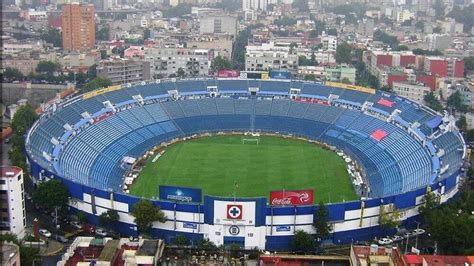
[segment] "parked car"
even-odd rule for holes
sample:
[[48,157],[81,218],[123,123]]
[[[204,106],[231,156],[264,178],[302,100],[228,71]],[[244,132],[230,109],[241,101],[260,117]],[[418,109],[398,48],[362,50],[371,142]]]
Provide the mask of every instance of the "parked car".
[[386,245],[391,244],[394,242],[389,238],[381,238],[378,242],[378,244],[382,245]]
[[83,226],[77,221],[71,221],[70,224],[76,228],[78,229],[82,229]]
[[98,228],[97,230],[96,228],[95,234],[99,236],[106,237],[108,235],[106,231],[104,229]]
[[48,230],[44,229],[40,229],[39,232],[39,234],[45,237],[50,238],[52,235]]
[[59,235],[58,235],[57,239],[59,242],[66,243],[69,241],[65,236]]
[[84,224],[82,227],[82,229],[85,233],[89,234],[93,234],[95,233],[95,229],[92,225],[88,224]]
[[412,235],[420,235],[425,233],[425,230],[420,228],[416,229],[415,228],[412,232]]
[[398,235],[395,235],[390,239],[394,242],[400,241],[404,239],[402,236]]

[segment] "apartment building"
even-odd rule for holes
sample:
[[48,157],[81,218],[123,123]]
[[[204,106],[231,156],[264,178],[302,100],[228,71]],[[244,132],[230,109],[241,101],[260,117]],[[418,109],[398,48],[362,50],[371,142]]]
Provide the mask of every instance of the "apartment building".
[[296,53],[292,53],[289,47],[283,47],[275,46],[273,42],[268,43],[264,43],[260,46],[246,46],[245,65],[245,69],[248,71],[263,71],[270,70],[284,71],[288,71],[292,73],[296,73],[298,68],[298,57]]
[[150,73],[153,78],[166,77],[176,77],[183,73],[188,77],[206,76],[209,74],[209,70],[212,58],[208,49],[182,48],[163,48],[155,47],[145,50],[145,61],[149,62],[151,70]]
[[95,8],[93,4],[81,5],[77,3],[67,4],[62,6],[62,32],[63,48],[64,50],[81,51],[94,48],[95,44]]
[[102,60],[99,64],[97,68],[97,76],[107,78],[111,80],[114,85],[126,83],[130,83],[143,81],[150,80],[151,77],[150,72],[150,62],[121,58],[111,58],[107,60]]
[[0,169],[1,173],[0,182],[0,199],[1,203],[0,214],[0,234],[10,233],[15,235],[21,240],[25,235],[26,219],[26,215],[24,195],[24,184],[23,171],[21,168],[14,166],[2,166]]
[[420,104],[424,104],[424,96],[428,94],[431,90],[430,87],[426,86],[425,85],[421,83],[401,82],[393,82],[392,89],[394,93],[402,97],[404,97]]

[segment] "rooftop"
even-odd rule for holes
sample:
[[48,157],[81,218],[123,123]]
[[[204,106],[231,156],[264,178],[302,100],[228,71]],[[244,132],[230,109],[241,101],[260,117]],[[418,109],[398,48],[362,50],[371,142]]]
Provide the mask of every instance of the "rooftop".
[[0,167],[1,171],[1,176],[2,178],[9,177],[14,177],[18,175],[22,170],[21,168],[14,166],[2,166]]

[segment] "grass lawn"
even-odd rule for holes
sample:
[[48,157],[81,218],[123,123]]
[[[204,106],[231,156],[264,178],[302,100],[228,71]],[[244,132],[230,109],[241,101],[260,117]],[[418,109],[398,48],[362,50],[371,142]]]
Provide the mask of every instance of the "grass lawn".
[[326,202],[338,202],[358,199],[346,169],[346,163],[334,152],[325,150],[314,144],[303,141],[267,136],[261,136],[259,144],[251,143],[242,144],[242,136],[233,135],[206,137],[182,142],[169,146],[163,156],[153,163],[154,156],[150,157],[143,169],[136,182],[131,188],[130,194],[151,198],[158,196],[159,185],[168,185],[201,188],[204,195],[211,195],[233,197],[234,183],[238,183],[237,197],[252,197],[263,196],[268,198],[271,190],[313,189],[316,203],[320,201]]

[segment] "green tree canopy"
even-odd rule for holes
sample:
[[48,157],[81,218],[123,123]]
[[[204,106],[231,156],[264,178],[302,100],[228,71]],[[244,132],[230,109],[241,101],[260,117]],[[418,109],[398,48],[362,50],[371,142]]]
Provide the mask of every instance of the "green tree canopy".
[[62,48],[62,37],[61,32],[57,29],[51,27],[41,34],[40,38],[44,41],[48,43],[53,44],[54,47],[58,47]]
[[467,74],[469,72],[474,70],[474,56],[471,56],[464,58],[465,68],[465,74]]
[[97,77],[92,80],[88,82],[85,86],[81,88],[81,92],[87,92],[95,90],[101,88],[107,87],[112,85],[112,83],[109,79],[101,77]]
[[22,80],[26,77],[16,68],[6,67],[3,73],[2,74],[3,79],[21,80]]
[[352,49],[353,49],[351,45],[345,42],[344,42],[340,44],[339,44],[336,50],[336,62],[341,63],[351,63],[352,59]]
[[58,63],[57,63],[50,61],[40,61],[37,66],[36,68],[36,72],[43,73],[50,75],[51,75],[55,72],[57,72],[61,70],[61,65]]
[[99,25],[96,24],[96,40],[101,41],[108,41],[109,39],[109,28],[108,24],[105,25],[99,28]]
[[297,22],[298,21],[294,18],[289,17],[285,16],[284,17],[274,20],[274,24],[280,26],[284,26],[295,25]]
[[188,243],[189,242],[186,236],[181,234],[180,234],[175,237],[174,241],[177,246],[186,246]]
[[393,49],[395,49],[398,47],[399,43],[398,39],[394,36],[390,35],[383,31],[379,29],[377,29],[374,33],[373,35],[374,41],[380,41],[388,45]]
[[163,12],[164,17],[170,18],[175,17],[180,17],[184,15],[192,13],[191,12],[191,6],[185,3],[181,3],[174,7],[171,7]]
[[308,1],[306,0],[294,0],[292,4],[292,7],[298,9],[300,11],[304,11],[308,10]]
[[313,226],[316,232],[316,238],[323,240],[328,238],[332,229],[332,225],[329,222],[329,212],[327,208],[323,202],[320,202],[317,208],[317,210],[314,216]]
[[38,187],[34,192],[32,196],[34,201],[41,206],[49,210],[54,210],[52,209],[58,208],[62,209],[66,207],[69,200],[70,195],[68,190],[64,184],[60,180],[54,179],[44,182],[40,183]]
[[437,50],[432,51],[430,50],[426,50],[419,48],[417,48],[412,50],[413,54],[417,55],[421,55],[438,56],[443,55],[443,53],[441,51]]
[[432,91],[424,96],[424,101],[427,106],[436,111],[440,111],[443,110],[443,107],[439,101],[436,97]]
[[474,3],[463,9],[462,10],[459,6],[455,5],[452,10],[448,15],[450,17],[454,18],[456,21],[464,24],[464,32],[469,33],[474,25],[474,15],[473,17],[474,11]]
[[401,224],[400,217],[401,219],[401,214],[399,210],[392,204],[387,207],[385,207],[382,205],[380,205],[379,215],[379,219],[378,222],[381,227],[387,229],[395,228],[399,226]]
[[232,64],[227,58],[219,56],[218,56],[212,61],[211,65],[211,69],[213,72],[217,72],[218,70],[225,69],[227,70],[232,69]]
[[294,234],[292,244],[295,251],[307,252],[311,252],[314,251],[315,245],[315,243],[313,237],[308,233],[302,230],[296,230]]
[[466,113],[468,111],[469,107],[464,104],[462,100],[462,96],[460,92],[458,91],[455,92],[448,97],[447,104],[448,107],[451,107],[460,112]]
[[119,220],[119,215],[117,211],[115,210],[110,209],[106,211],[108,212],[103,212],[99,217],[99,223],[104,226],[112,226],[116,224]]
[[135,218],[134,222],[136,223],[139,231],[143,233],[147,233],[151,229],[153,222],[158,221],[162,223],[166,222],[166,217],[159,207],[153,206],[152,202],[148,200],[143,199],[136,203],[133,208],[132,214]]

